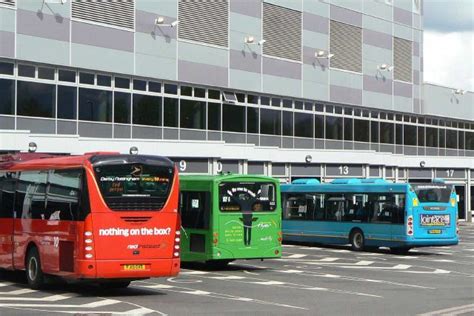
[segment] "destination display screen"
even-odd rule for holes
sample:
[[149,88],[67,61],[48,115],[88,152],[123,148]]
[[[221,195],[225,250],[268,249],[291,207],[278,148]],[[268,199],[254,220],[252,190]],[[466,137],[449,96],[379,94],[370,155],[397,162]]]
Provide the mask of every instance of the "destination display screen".
[[274,183],[246,182],[224,182],[219,185],[219,209],[223,212],[268,212],[276,210],[276,189]]
[[453,185],[441,184],[435,184],[431,183],[429,184],[422,184],[412,185],[413,188],[418,198],[421,203],[431,202],[444,203],[448,203],[453,189]]
[[432,214],[421,214],[420,218],[420,222],[421,226],[449,226],[450,224],[450,215],[448,214],[442,214],[438,215]]

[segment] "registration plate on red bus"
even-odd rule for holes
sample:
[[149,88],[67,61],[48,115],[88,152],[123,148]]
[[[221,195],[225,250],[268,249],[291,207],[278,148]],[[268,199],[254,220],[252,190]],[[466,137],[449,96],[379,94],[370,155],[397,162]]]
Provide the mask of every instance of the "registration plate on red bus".
[[431,234],[441,234],[442,232],[442,230],[438,229],[432,229],[434,230],[429,230],[428,233]]
[[127,265],[123,265],[123,270],[130,271],[139,271],[146,270],[146,266],[143,264],[125,264]]

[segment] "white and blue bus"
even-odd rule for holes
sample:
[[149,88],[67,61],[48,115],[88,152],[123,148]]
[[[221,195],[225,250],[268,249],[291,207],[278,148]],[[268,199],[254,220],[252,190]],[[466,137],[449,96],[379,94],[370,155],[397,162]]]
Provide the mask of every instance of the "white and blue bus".
[[454,245],[458,244],[457,205],[456,193],[453,186],[445,183],[441,180],[436,180],[432,183],[414,184],[389,182],[382,179],[338,179],[328,183],[321,183],[315,179],[300,179],[281,186],[283,211],[283,240],[313,242],[325,244],[350,244],[353,250],[360,251],[366,249],[381,247],[389,247],[395,253],[403,253],[414,247]]

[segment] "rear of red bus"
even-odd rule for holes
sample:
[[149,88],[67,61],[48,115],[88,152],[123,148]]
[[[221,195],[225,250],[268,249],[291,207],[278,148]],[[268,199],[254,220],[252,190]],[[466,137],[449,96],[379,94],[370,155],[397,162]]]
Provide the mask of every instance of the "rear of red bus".
[[75,275],[78,279],[91,279],[99,281],[128,281],[153,277],[173,276],[178,274],[180,267],[180,239],[178,207],[179,183],[177,171],[172,161],[162,157],[138,155],[94,155],[89,158],[85,167],[88,192],[83,192],[89,198],[90,212],[78,226]]

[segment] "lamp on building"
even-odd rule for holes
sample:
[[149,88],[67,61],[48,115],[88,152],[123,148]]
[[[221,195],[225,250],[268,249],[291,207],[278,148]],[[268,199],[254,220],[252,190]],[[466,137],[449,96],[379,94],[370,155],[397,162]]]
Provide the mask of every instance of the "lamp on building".
[[28,151],[29,153],[33,153],[36,152],[37,148],[37,144],[34,142],[30,142],[28,145]]
[[67,0],[43,0],[43,5],[44,3],[49,4],[63,4],[67,3]]
[[161,27],[175,27],[179,24],[179,20],[176,20],[170,23],[163,23],[165,22],[165,18],[161,16],[160,16],[156,18],[154,24]]
[[312,162],[312,156],[310,155],[306,155],[305,158],[305,162],[308,163],[308,164]]
[[390,72],[393,71],[394,67],[394,66],[389,65],[385,63],[382,64],[378,65],[377,64],[377,69],[381,71],[386,71]]
[[[255,44],[255,38],[254,36],[249,36],[251,35],[244,37],[244,42],[247,44]],[[258,41],[257,40],[256,44],[260,46],[264,44],[266,41],[267,40],[262,39]]]
[[136,146],[132,146],[131,148],[130,146],[129,153],[132,155],[137,155],[138,153],[138,148]]
[[454,89],[452,92],[453,94],[458,95],[462,95],[466,94],[467,91],[462,89]]
[[424,168],[426,164],[426,162],[424,161],[420,161],[419,165],[420,165],[421,168]]
[[329,59],[333,57],[335,55],[333,54],[328,52],[328,51],[323,50],[319,50],[315,52],[315,57],[318,58],[322,58]]

